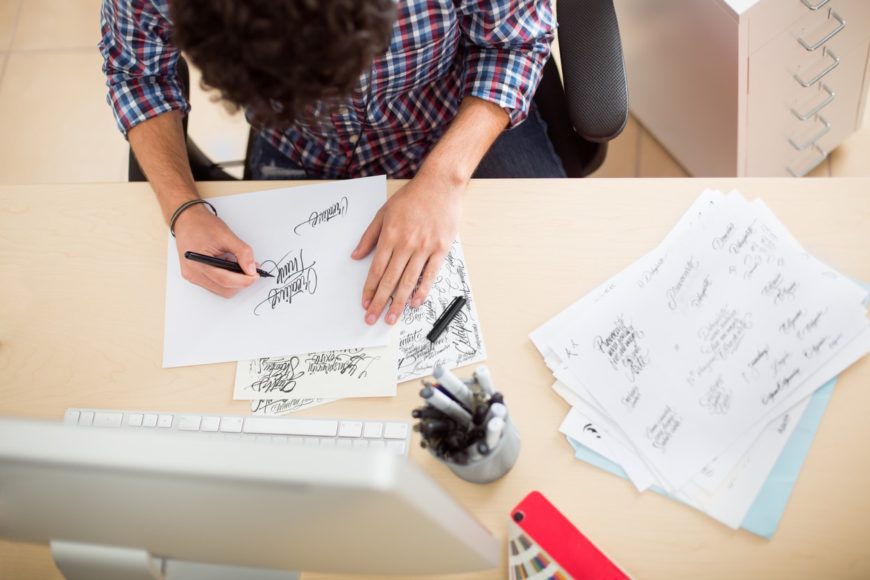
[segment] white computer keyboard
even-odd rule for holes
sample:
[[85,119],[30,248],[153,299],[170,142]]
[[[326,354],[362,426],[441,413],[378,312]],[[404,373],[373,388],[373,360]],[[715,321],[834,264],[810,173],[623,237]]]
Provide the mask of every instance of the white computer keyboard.
[[229,439],[250,439],[272,444],[284,444],[317,447],[339,447],[363,449],[380,448],[407,456],[411,433],[410,423],[391,420],[363,420],[251,416],[154,412],[149,411],[71,408],[65,412],[64,423],[77,426],[182,432]]

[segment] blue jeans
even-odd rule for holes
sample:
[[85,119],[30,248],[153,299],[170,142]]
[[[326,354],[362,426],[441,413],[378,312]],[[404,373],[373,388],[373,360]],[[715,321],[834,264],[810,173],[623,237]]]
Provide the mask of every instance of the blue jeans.
[[[567,177],[562,164],[547,136],[545,123],[538,113],[537,108],[533,105],[526,120],[518,126],[501,134],[479,164],[473,178],[562,178]],[[258,133],[254,138],[248,163],[252,180],[271,180],[316,179],[316,176],[308,176],[303,168],[289,159]]]

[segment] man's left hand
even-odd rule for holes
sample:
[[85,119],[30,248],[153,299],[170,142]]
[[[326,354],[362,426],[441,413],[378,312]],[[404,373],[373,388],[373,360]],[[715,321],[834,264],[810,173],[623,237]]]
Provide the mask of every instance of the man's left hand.
[[363,235],[352,255],[353,259],[363,259],[374,249],[375,253],[363,290],[362,305],[366,312],[365,319],[367,324],[374,324],[389,304],[385,319],[388,324],[395,324],[409,300],[412,307],[417,307],[424,302],[457,233],[461,214],[461,197],[466,185],[420,171],[417,176],[396,192],[381,208]]

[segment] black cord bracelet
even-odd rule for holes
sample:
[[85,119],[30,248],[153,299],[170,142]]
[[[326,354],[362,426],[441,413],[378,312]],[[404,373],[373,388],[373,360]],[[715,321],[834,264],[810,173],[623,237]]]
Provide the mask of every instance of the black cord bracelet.
[[169,225],[169,229],[172,236],[175,237],[174,227],[178,218],[184,211],[193,206],[199,204],[203,204],[208,206],[216,217],[218,213],[213,205],[207,201],[202,199],[194,199],[183,203],[174,211],[170,219]]

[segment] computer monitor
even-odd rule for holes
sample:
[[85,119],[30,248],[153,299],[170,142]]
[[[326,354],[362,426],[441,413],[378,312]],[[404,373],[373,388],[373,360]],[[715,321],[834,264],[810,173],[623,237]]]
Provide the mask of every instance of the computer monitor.
[[278,578],[284,575],[254,569],[376,574],[444,574],[493,568],[502,554],[499,540],[407,458],[387,452],[299,447],[242,440],[218,440],[182,434],[72,427],[50,422],[0,418],[0,536],[14,541],[50,543],[58,567],[67,578],[136,578]]

